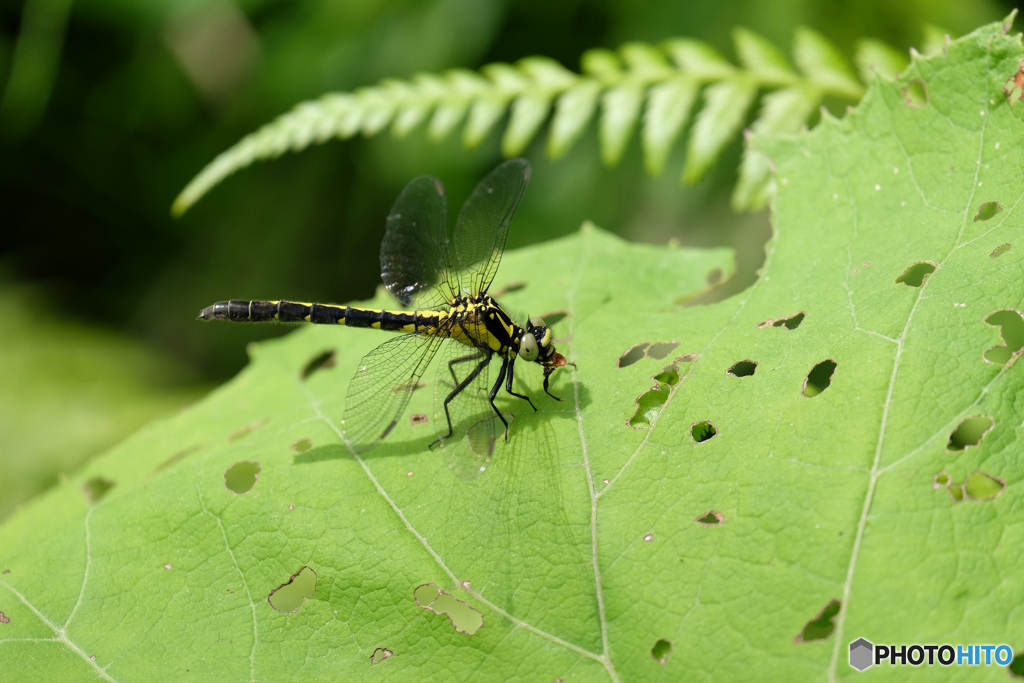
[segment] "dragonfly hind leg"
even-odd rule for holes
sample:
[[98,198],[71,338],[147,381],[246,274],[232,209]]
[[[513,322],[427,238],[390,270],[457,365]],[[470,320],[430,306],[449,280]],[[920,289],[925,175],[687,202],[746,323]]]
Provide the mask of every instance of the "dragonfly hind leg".
[[[457,386],[448,394],[443,403],[444,410],[448,426],[448,433],[444,436],[440,437],[430,444],[431,448],[453,435],[453,427],[449,409],[449,403],[470,384],[474,381],[490,362],[490,355],[485,355],[482,359],[477,353],[452,360],[448,364],[453,381]],[[455,374],[454,365],[479,359],[479,362],[465,379],[459,381]],[[502,421],[505,425],[507,433],[508,426],[503,417]]]

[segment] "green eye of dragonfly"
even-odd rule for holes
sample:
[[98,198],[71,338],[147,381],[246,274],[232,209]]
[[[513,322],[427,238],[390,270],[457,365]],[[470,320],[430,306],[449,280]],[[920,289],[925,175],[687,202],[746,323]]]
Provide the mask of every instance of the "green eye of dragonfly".
[[[523,158],[502,163],[479,183],[461,211],[450,236],[443,185],[430,175],[416,178],[405,187],[390,212],[380,253],[383,284],[400,303],[414,310],[386,310],[301,302],[236,300],[219,302],[204,309],[198,318],[248,322],[280,321],[365,327],[404,333],[379,345],[362,359],[350,384],[345,403],[345,438],[353,452],[364,453],[378,444],[396,427],[431,360],[443,350],[437,373],[436,415],[437,439],[431,445],[444,444],[461,432],[468,434],[473,451],[488,457],[498,434],[494,417],[503,425],[506,441],[509,423],[494,402],[503,384],[506,392],[536,408],[529,397],[512,390],[516,358],[542,365],[545,393],[559,401],[547,388],[551,373],[568,362],[551,344],[551,333],[538,318],[530,320],[524,329],[487,293],[503,253],[509,225],[528,183],[531,168]],[[496,381],[488,383],[488,368],[495,357],[501,361]]]

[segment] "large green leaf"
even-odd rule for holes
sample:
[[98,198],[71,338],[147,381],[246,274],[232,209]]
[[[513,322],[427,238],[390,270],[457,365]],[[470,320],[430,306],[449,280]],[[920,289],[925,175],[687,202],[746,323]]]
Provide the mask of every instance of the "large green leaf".
[[[453,476],[432,441],[432,425],[403,420],[383,446],[358,459],[338,439],[346,382],[362,355],[382,340],[373,330],[313,328],[253,348],[250,368],[194,408],[143,431],[0,527],[0,653],[4,666],[42,678],[501,680],[799,679],[850,676],[846,648],[858,636],[879,643],[1018,643],[1024,583],[1015,580],[1024,524],[1019,488],[1021,301],[1020,150],[1024,144],[1023,108],[1006,97],[1024,50],[994,25],[950,45],[945,56],[916,60],[896,83],[876,81],[857,111],[793,139],[756,142],[775,167],[774,236],[759,283],[737,297],[709,306],[680,306],[729,267],[729,254],[625,244],[597,230],[505,256],[496,289],[521,281],[502,301],[531,315],[563,310],[558,349],[578,364],[553,376],[562,404],[543,396],[536,371],[518,374],[540,412],[519,412],[488,470],[470,481]],[[1005,678],[1002,666],[942,670],[942,676]],[[409,415],[431,413],[431,390],[415,392]],[[308,365],[325,350],[334,351],[333,367]],[[907,671],[890,667],[874,673],[902,679]]]

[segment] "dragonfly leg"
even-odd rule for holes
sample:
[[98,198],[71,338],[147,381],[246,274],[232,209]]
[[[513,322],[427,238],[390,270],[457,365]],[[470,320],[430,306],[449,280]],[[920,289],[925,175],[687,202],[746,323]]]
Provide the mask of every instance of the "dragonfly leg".
[[[505,388],[507,393],[511,395],[527,401],[536,413],[537,409],[529,397],[525,395],[517,393],[513,390],[513,378],[514,364],[515,356],[508,358],[508,369]],[[493,393],[492,394],[492,401],[497,390],[497,384]]]
[[492,408],[503,424],[505,428],[504,433],[504,438],[507,443],[508,429],[509,425],[497,407],[494,402],[498,392],[506,377],[506,372],[511,378],[511,358],[505,357],[502,361],[502,365],[495,383],[492,387],[489,396],[489,401]]
[[[443,404],[448,426],[448,431],[447,435],[440,437],[431,444],[432,447],[444,439],[450,438],[453,434],[453,427],[449,410],[449,403],[470,384],[476,379],[476,378],[487,366],[490,361],[490,354],[484,356],[476,366],[465,379],[458,383],[455,387],[446,397]],[[460,358],[449,361],[449,370],[452,375],[453,381],[457,380],[454,371],[454,365],[458,363],[468,362],[479,357],[476,353]]]

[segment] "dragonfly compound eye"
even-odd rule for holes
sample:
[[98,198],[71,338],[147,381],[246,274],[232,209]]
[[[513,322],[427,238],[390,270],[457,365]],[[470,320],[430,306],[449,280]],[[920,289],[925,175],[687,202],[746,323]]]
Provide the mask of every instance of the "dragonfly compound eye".
[[527,332],[521,337],[518,354],[523,360],[530,362],[534,361],[538,358],[539,352],[537,341],[533,333]]

